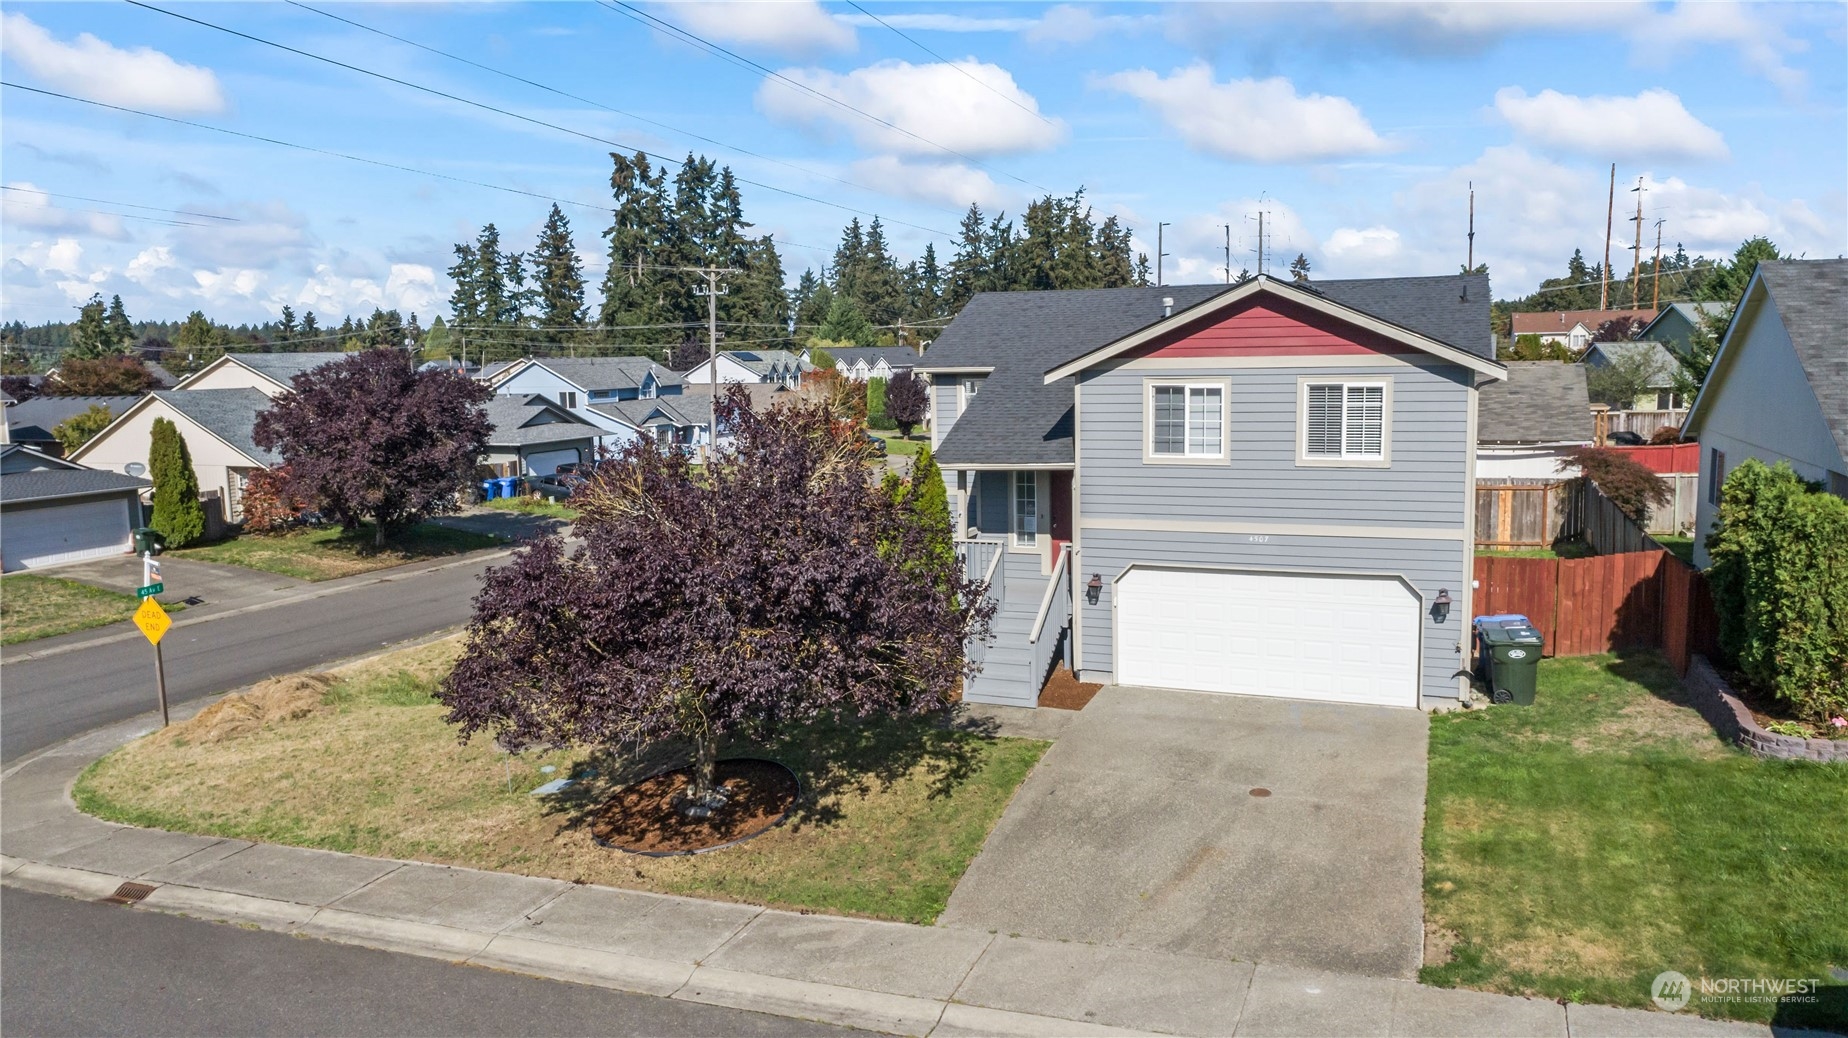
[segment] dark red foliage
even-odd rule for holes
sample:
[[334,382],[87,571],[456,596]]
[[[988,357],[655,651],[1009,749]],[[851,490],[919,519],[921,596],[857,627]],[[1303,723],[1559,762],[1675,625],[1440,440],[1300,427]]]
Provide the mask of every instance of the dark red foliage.
[[1593,331],[1592,342],[1610,342],[1633,341],[1649,323],[1634,316],[1613,318],[1603,322]]
[[242,528],[246,533],[268,533],[284,531],[295,525],[306,506],[297,496],[290,484],[287,467],[272,470],[260,469],[252,471],[247,478],[242,500],[243,519]]
[[900,428],[901,434],[908,438],[916,426],[922,422],[928,411],[928,391],[922,379],[909,370],[898,373],[892,378],[887,386],[885,403],[887,417]]
[[1569,453],[1557,464],[1560,471],[1577,470],[1592,483],[1629,518],[1639,523],[1644,522],[1652,508],[1665,506],[1673,499],[1673,491],[1669,484],[1645,466],[1624,454],[1608,448],[1582,447]]
[[724,737],[764,740],[783,727],[839,712],[861,716],[920,714],[945,708],[966,667],[964,638],[986,637],[992,608],[955,561],[943,580],[921,579],[900,562],[925,555],[929,530],[868,480],[865,447],[856,427],[838,422],[823,403],[785,404],[758,415],[736,387],[721,404],[721,420],[737,430],[736,444],[712,464],[696,470],[685,456],[643,440],[622,450],[574,500],[582,545],[572,552],[558,536],[534,542],[485,577],[460,661],[437,693],[465,738],[487,731],[512,750],[538,745],[632,746],[665,739],[691,739],[709,769],[711,746]]
[[456,495],[470,484],[474,467],[486,450],[491,426],[481,405],[493,392],[463,375],[445,371],[415,371],[409,356],[398,350],[382,349],[360,352],[293,377],[291,390],[278,396],[257,421],[253,435],[258,445],[279,452],[290,469],[293,492],[349,526],[365,518],[375,521],[380,544],[388,532],[456,508]]
[[140,359],[130,356],[110,356],[89,360],[69,358],[60,361],[56,369],[56,375],[47,379],[44,386],[47,394],[85,396],[137,395],[160,386],[159,380]]

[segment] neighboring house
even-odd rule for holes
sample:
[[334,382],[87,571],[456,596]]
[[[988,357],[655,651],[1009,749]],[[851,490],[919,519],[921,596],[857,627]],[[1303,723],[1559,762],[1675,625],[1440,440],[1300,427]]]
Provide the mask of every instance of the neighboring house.
[[[688,384],[681,393],[672,396],[595,404],[591,407],[604,419],[647,437],[662,445],[674,445],[689,449],[703,448],[710,444],[711,398],[712,386]],[[718,388],[722,398],[736,384],[746,391],[754,411],[768,410],[787,389],[778,383],[721,383]]]
[[95,470],[16,444],[0,445],[0,571],[13,572],[126,553],[132,550],[131,530],[140,523],[139,492],[150,485],[143,479]]
[[52,456],[62,456],[63,447],[53,434],[53,430],[68,419],[84,412],[93,406],[105,407],[118,418],[141,397],[126,396],[40,396],[6,405],[7,441],[31,446]]
[[906,346],[887,347],[829,347],[826,352],[834,358],[836,370],[851,381],[864,382],[874,378],[889,380],[900,371],[915,369],[921,360],[921,355],[913,348]]
[[481,369],[479,365],[472,363],[451,358],[451,359],[426,361],[418,366],[418,371],[446,371],[472,378],[478,377]]
[[1629,407],[1618,410],[1647,411],[1678,411],[1687,408],[1687,401],[1674,390],[1674,375],[1679,366],[1674,355],[1662,342],[1640,340],[1632,342],[1613,342],[1593,343],[1580,359],[1580,363],[1594,367],[1600,367],[1641,352],[1650,358],[1653,377],[1646,389],[1638,394]]
[[474,378],[491,386],[495,385],[502,376],[508,373],[518,365],[525,363],[525,360],[504,360],[491,362],[480,366],[473,374]]
[[[725,350],[717,355],[717,383],[775,383],[787,388],[796,388],[802,373],[813,368],[796,354],[785,350]],[[712,372],[713,360],[709,359],[680,375],[686,385],[711,385],[714,380]]]
[[251,387],[155,391],[144,396],[70,458],[95,468],[128,473],[132,464],[144,472],[149,463],[152,423],[159,417],[172,421],[185,440],[203,498],[217,497],[224,521],[234,523],[242,521],[244,491],[251,472],[281,464],[281,456],[255,445],[253,430],[258,417],[268,406],[272,395]]
[[1749,456],[1770,464],[1787,461],[1800,477],[1822,483],[1829,491],[1848,499],[1848,340],[1843,333],[1843,301],[1848,298],[1848,259],[1760,262],[1724,335],[1716,360],[1684,423],[1683,437],[1699,441],[1702,451],[1694,543],[1695,563],[1703,568],[1709,564],[1704,542],[1715,524],[1720,488],[1727,473]]
[[966,700],[1032,706],[1052,663],[1065,656],[1085,681],[1408,707],[1454,705],[1465,687],[1473,559],[1476,387],[1507,375],[1492,355],[1487,277],[1455,276],[1291,283],[1261,276],[1239,284],[978,294],[937,338],[920,367],[933,380],[934,432],[964,556],[998,602],[992,645],[969,648],[984,669],[963,689]]
[[1559,480],[1571,477],[1557,465],[1571,451],[1594,443],[1594,421],[1589,402],[1585,368],[1579,364],[1551,361],[1507,362],[1507,380],[1485,384],[1478,390],[1476,479]]
[[484,462],[502,476],[533,476],[554,474],[562,464],[591,460],[605,433],[598,425],[585,421],[542,395],[496,395],[484,405],[493,428],[489,438],[489,449]]
[[274,397],[291,388],[291,381],[295,376],[323,365],[348,358],[351,353],[336,351],[293,353],[228,353],[214,360],[198,371],[180,382],[176,388],[183,391],[246,388],[259,390],[267,396]]
[[1668,304],[1637,336],[1638,340],[1661,342],[1671,350],[1685,352],[1691,345],[1693,333],[1707,318],[1723,318],[1729,315],[1730,304],[1719,302],[1677,302]]
[[645,357],[610,357],[606,358],[537,358],[517,362],[494,376],[491,383],[497,394],[522,398],[540,394],[578,419],[603,429],[600,445],[616,448],[635,435],[635,426],[612,418],[597,405],[674,396],[683,392],[683,377]]
[[1656,316],[1656,311],[1643,309],[1619,310],[1595,310],[1544,312],[1516,312],[1511,315],[1511,335],[1516,338],[1525,335],[1537,335],[1543,343],[1562,343],[1575,352],[1582,351],[1590,344],[1598,328],[1608,321],[1620,318],[1633,318],[1648,322]]

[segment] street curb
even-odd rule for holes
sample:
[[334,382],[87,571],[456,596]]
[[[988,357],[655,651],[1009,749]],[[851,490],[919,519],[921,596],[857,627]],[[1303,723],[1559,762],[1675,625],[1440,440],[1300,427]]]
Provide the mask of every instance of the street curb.
[[939,1021],[948,1002],[732,971],[716,967],[699,966],[682,990],[672,997],[682,1000],[766,1013],[919,1038],[929,1035]]

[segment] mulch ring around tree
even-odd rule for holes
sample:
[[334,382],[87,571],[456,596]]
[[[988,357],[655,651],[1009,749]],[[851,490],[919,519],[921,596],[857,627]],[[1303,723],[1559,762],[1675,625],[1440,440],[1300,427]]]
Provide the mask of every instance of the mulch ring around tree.
[[785,765],[764,759],[739,758],[717,761],[714,781],[730,793],[726,804],[704,818],[689,817],[679,807],[690,780],[690,769],[682,768],[661,772],[622,788],[592,814],[591,833],[598,843],[622,851],[650,856],[685,855],[720,849],[752,838],[780,824],[800,795],[800,783]]

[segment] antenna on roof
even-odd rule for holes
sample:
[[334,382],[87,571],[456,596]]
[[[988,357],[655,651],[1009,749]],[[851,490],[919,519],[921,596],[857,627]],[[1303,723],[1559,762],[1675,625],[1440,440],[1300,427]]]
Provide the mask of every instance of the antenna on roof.
[[1474,199],[1473,182],[1469,182],[1468,223],[1468,230],[1467,237],[1468,243],[1466,269],[1466,273],[1474,273],[1475,265],[1473,261],[1474,219]]

